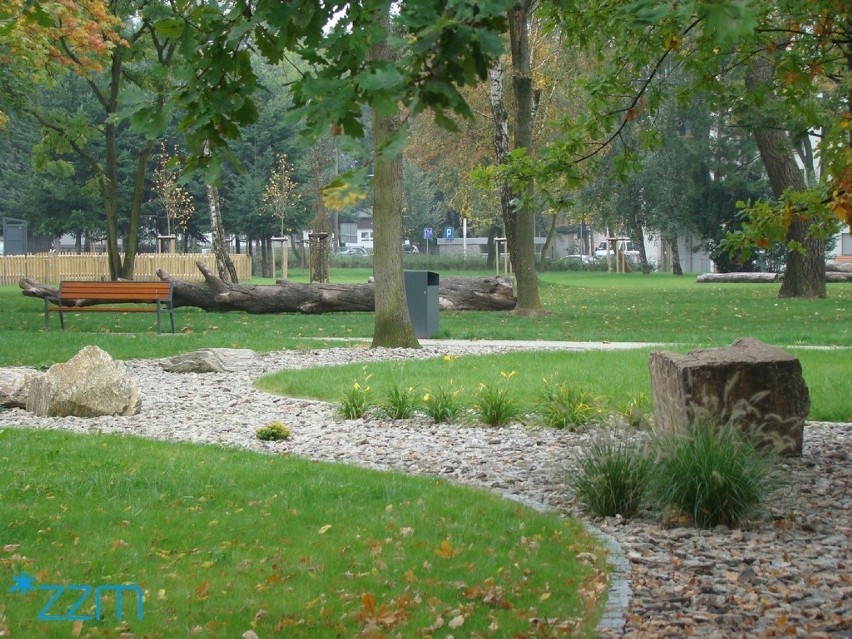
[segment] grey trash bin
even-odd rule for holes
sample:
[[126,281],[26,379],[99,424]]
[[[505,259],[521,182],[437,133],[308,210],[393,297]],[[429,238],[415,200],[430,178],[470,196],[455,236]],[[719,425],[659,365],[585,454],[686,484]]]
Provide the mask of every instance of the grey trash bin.
[[438,332],[439,291],[439,274],[431,271],[404,271],[404,280],[407,303],[413,329],[417,338],[428,338],[436,336]]

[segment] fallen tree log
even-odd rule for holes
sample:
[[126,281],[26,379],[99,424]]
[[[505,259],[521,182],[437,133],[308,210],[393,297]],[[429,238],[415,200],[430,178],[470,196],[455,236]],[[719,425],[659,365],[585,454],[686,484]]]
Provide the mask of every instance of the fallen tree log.
[[852,262],[848,261],[841,262],[833,260],[826,262],[826,271],[829,272],[852,273]]
[[705,273],[698,276],[697,283],[776,283],[781,281],[781,276],[777,273],[753,272],[732,272],[728,273]]
[[[702,274],[697,277],[697,283],[780,283],[783,279],[783,273],[747,272],[734,272],[732,273],[708,273]],[[831,271],[827,269],[825,276],[826,282],[831,283],[852,282],[852,272]]]
[[[192,282],[175,278],[161,268],[157,272],[159,279],[173,282],[173,302],[175,308],[188,306],[216,312],[242,311],[253,314],[282,313],[318,314],[322,313],[360,311],[371,312],[375,310],[374,284],[308,284],[280,281],[273,285],[233,284],[225,282],[209,270],[200,260],[196,265],[204,276],[204,282]],[[511,282],[508,278],[485,277],[459,278],[439,278],[438,296],[440,310],[471,310],[492,311],[513,310],[516,304]],[[43,298],[56,295],[58,290],[23,277],[19,283],[24,295]],[[74,306],[82,306],[95,302],[76,299]]]

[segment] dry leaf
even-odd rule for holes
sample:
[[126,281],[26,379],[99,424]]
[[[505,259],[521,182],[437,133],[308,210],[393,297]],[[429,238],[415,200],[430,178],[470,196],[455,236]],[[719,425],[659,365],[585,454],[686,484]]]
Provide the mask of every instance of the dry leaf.
[[123,548],[129,547],[129,544],[123,540],[119,539],[114,541],[111,544],[111,549],[114,551],[118,549]]
[[326,524],[319,529],[319,534],[324,534],[332,527],[330,524]]
[[196,595],[198,599],[205,599],[208,597],[209,589],[209,583],[205,581],[200,585],[196,589]]
[[465,617],[462,615],[458,615],[450,620],[448,624],[448,628],[455,629],[461,627],[465,621]]
[[80,636],[83,628],[83,622],[77,619],[72,625],[72,633],[71,631],[72,637],[76,638]]
[[451,545],[447,540],[443,540],[439,546],[439,547],[435,549],[434,554],[441,558],[448,559],[453,556],[453,549]]

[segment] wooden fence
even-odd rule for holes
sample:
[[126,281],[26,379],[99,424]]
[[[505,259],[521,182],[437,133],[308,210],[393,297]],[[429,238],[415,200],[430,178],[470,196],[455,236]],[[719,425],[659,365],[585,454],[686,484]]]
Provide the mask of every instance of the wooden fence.
[[[21,278],[25,277],[47,284],[56,284],[63,280],[92,280],[109,279],[109,268],[106,254],[58,254],[43,253],[18,256],[0,256],[0,285],[16,285]],[[199,281],[204,278],[194,263],[202,260],[212,272],[216,272],[215,256],[211,254],[153,254],[146,253],[135,256],[134,280],[157,280],[156,270],[162,268],[171,275],[180,279]],[[252,274],[251,256],[245,254],[235,254],[230,256],[234,263],[240,281],[251,279]]]

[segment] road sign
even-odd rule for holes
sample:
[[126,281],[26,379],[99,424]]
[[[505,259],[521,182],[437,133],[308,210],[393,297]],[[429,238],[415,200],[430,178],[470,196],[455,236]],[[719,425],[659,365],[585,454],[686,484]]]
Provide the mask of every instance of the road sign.
[[454,236],[454,229],[451,227],[446,227],[445,230],[445,239],[449,240],[453,240]]
[[431,227],[425,227],[424,230],[424,240],[431,240],[433,236],[433,231]]

